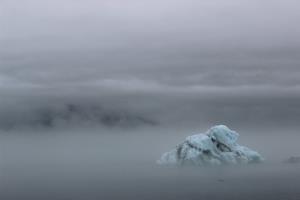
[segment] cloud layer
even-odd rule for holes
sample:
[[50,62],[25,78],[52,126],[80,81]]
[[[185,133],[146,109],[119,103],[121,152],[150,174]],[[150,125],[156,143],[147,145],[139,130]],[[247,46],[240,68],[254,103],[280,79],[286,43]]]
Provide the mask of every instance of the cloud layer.
[[103,0],[99,1],[92,0],[82,1],[59,0],[49,1],[28,0],[22,1],[10,0],[0,2],[0,76],[1,112],[4,117],[9,113],[18,113],[22,106],[31,108],[40,105],[47,107],[54,102],[59,105],[74,104],[79,105],[100,104],[105,107],[110,107],[137,112],[156,118],[172,119],[163,115],[176,116],[184,112],[184,117],[174,117],[188,121],[192,117],[200,121],[217,122],[228,121],[234,123],[260,121],[278,122],[283,121],[295,124],[299,121],[299,114],[300,60],[300,30],[298,23],[300,16],[299,4],[296,0],[254,1],[245,0],[213,1],[178,0],[172,1]]

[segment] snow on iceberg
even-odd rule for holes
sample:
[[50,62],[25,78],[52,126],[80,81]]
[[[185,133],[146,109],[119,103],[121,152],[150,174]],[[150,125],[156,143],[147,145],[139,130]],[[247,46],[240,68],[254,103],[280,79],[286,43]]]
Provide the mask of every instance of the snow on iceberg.
[[218,125],[209,129],[206,134],[198,134],[187,137],[184,142],[176,146],[176,148],[170,151],[163,154],[158,162],[159,164],[174,165],[190,165],[203,166],[210,165],[233,164],[239,164],[258,163],[263,161],[262,157],[259,153],[248,148],[249,147],[242,146],[236,143],[239,135],[236,131],[230,130],[227,126],[223,125]]

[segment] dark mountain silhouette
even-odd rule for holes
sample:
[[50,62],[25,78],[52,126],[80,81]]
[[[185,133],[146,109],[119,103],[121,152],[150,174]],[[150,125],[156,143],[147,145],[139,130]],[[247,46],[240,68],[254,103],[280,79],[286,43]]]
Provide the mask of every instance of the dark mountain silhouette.
[[32,127],[39,127],[52,128],[58,126],[79,125],[77,126],[86,125],[100,125],[108,127],[135,127],[143,125],[150,125],[152,126],[158,124],[156,121],[137,113],[125,111],[104,109],[100,106],[84,106],[76,104],[66,104],[60,107],[44,107],[33,109],[29,111],[16,114],[19,116],[14,116],[14,114],[5,117],[1,117],[0,122],[0,128],[5,129],[9,129],[14,128],[19,126]]

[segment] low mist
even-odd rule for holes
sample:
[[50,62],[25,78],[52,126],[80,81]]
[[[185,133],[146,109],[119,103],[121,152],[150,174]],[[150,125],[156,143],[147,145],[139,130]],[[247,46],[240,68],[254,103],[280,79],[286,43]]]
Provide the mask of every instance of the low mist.
[[299,196],[297,186],[299,165],[284,163],[287,158],[300,152],[299,136],[295,130],[279,130],[272,129],[255,132],[248,130],[235,130],[240,133],[239,144],[247,146],[260,152],[265,159],[265,163],[246,166],[229,166],[206,168],[181,167],[183,168],[161,166],[156,163],[162,153],[168,151],[184,140],[189,135],[206,131],[209,127],[200,126],[196,128],[183,127],[174,129],[161,126],[149,127],[130,128],[129,129],[102,127],[86,128],[41,130],[37,133],[29,130],[21,132],[13,131],[1,133],[1,197],[5,199],[97,199],[101,198],[118,199],[127,199],[138,198],[149,199],[164,198],[181,199],[185,197],[192,199],[204,198],[221,199],[239,198],[246,199],[256,198],[261,200],[263,196],[275,199],[285,198],[283,191]]

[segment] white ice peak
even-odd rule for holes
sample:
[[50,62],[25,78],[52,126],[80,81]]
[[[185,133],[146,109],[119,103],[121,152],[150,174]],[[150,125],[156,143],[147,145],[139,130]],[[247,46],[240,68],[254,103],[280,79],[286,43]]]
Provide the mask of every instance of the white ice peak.
[[236,143],[239,135],[236,131],[230,130],[227,126],[223,125],[218,125],[209,129],[206,134],[198,134],[187,137],[184,142],[176,146],[176,148],[170,151],[163,154],[158,162],[159,164],[176,165],[195,165],[199,166],[210,165],[233,164],[238,164],[257,163],[263,161],[262,156],[258,153],[246,147],[242,146]]

